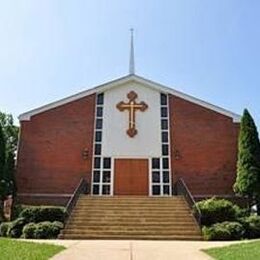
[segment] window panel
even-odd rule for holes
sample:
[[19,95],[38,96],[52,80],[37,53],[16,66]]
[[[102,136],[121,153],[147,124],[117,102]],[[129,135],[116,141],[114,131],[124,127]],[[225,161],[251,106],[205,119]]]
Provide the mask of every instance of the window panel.
[[95,182],[100,182],[100,171],[94,171],[94,175],[93,180]]
[[158,158],[152,158],[152,168],[155,169],[159,169],[160,167],[160,159]]
[[107,157],[103,158],[103,168],[106,169],[110,169],[111,167],[111,158]]
[[102,93],[100,94],[98,94],[97,99],[97,105],[103,105],[104,101],[104,94]]
[[165,94],[161,94],[161,99],[160,97],[161,105],[167,105],[167,95]]
[[166,195],[170,195],[170,189],[169,185],[164,185],[163,188],[163,194]]
[[165,183],[169,183],[169,171],[163,171],[163,182]]
[[95,144],[95,155],[101,155],[101,144]]
[[152,174],[152,182],[155,183],[159,183],[160,181],[160,172],[158,171],[153,171]]
[[169,159],[167,158],[163,158],[163,169],[169,169]]
[[168,132],[162,132],[162,142],[164,143],[168,143]]
[[109,171],[103,171],[103,182],[105,183],[109,183],[111,179],[111,172]]
[[168,128],[168,120],[166,119],[162,119],[161,122],[161,129],[163,130],[167,130]]
[[95,157],[94,162],[94,168],[99,169],[101,165],[101,158],[97,157]]
[[153,185],[152,188],[152,194],[155,195],[160,195],[160,185]]
[[101,107],[97,107],[96,114],[97,117],[102,117],[103,115],[103,108]]
[[93,185],[93,194],[95,195],[99,195],[99,185]]
[[96,129],[102,129],[102,122],[103,124],[102,120],[103,119],[96,119]]
[[161,107],[161,116],[162,118],[166,118],[168,116],[168,112],[167,107]]
[[105,195],[110,195],[110,185],[103,185],[102,188],[102,194]]
[[164,144],[162,146],[162,155],[164,155],[165,156],[169,154],[168,149],[169,148],[168,145]]
[[101,142],[102,140],[102,132],[100,131],[96,131],[95,138],[95,142]]

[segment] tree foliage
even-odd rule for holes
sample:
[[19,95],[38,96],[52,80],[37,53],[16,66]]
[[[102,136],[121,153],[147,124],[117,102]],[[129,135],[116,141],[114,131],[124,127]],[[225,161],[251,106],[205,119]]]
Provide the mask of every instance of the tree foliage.
[[252,199],[260,195],[260,144],[257,129],[253,119],[247,109],[245,109],[241,120],[240,129],[238,149],[237,173],[237,177],[234,186],[234,191],[241,195],[247,196]]
[[0,125],[0,180],[4,179],[5,163],[6,154],[6,150],[5,139],[3,131],[1,124]]
[[15,154],[17,149],[18,135],[18,131],[19,131],[18,127],[14,125],[14,123],[12,115],[0,112],[0,200],[3,200],[6,195],[10,194],[14,194],[16,190],[15,179]]
[[7,114],[2,112],[0,112],[0,123],[3,132],[6,145],[6,152],[13,151],[11,152],[15,153],[17,149],[18,137],[19,128],[16,125],[15,127],[13,117],[11,114]]

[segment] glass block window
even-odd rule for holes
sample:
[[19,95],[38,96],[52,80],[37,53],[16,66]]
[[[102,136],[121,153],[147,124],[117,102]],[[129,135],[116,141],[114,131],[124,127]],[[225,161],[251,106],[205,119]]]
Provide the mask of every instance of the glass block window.
[[168,97],[165,93],[161,93],[160,99],[160,103],[161,137],[161,157],[157,158],[151,158],[151,194],[154,196],[167,196],[171,195],[171,187],[170,160],[170,154],[169,131],[169,118]]
[[94,148],[93,170],[92,177],[92,195],[111,195],[111,184],[112,180],[111,175],[112,170],[111,169],[112,165],[111,158],[107,157],[102,157],[102,142],[103,120],[103,111],[104,99],[104,95],[105,94],[101,93],[97,95],[96,102],[95,134],[94,141],[95,139]]

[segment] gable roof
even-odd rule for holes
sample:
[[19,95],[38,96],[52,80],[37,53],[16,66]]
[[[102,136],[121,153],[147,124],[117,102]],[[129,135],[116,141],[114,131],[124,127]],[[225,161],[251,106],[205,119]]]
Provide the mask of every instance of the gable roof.
[[76,94],[57,101],[53,102],[41,107],[34,109],[22,114],[18,117],[20,121],[28,121],[33,116],[46,111],[57,107],[71,102],[82,98],[89,95],[96,93],[100,93],[105,91],[109,89],[125,83],[134,82],[139,83],[156,90],[167,94],[167,93],[181,98],[185,100],[196,104],[216,112],[231,118],[233,119],[233,122],[240,122],[241,116],[222,108],[196,98],[160,84],[142,77],[138,76],[134,74],[131,74],[117,79],[95,87],[88,90],[83,91]]

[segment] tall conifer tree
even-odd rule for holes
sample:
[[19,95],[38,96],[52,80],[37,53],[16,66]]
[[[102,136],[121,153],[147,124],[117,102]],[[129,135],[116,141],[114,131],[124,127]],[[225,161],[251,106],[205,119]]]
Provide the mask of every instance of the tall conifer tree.
[[245,109],[241,120],[240,129],[238,149],[237,173],[237,177],[234,186],[234,191],[239,194],[245,196],[249,198],[250,205],[252,205],[254,199],[259,198],[260,192],[260,144],[257,129],[253,119],[247,109]]

